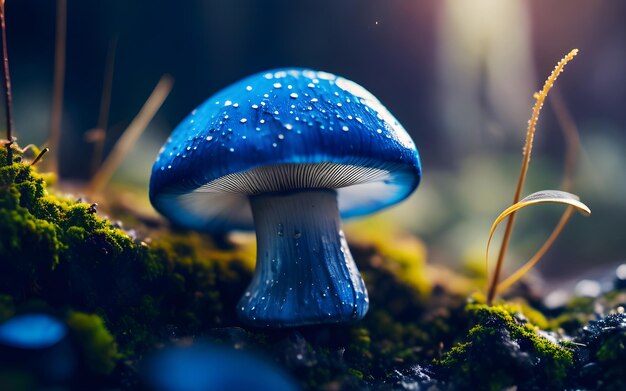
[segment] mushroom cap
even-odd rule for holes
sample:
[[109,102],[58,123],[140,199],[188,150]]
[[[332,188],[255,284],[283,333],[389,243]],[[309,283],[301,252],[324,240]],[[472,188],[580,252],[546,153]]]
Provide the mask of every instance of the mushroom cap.
[[237,229],[253,229],[253,221],[248,199],[249,195],[296,190],[328,188],[337,190],[340,214],[344,218],[368,214],[394,204],[404,199],[418,186],[421,176],[420,158],[414,143],[404,128],[374,96],[358,84],[333,74],[305,69],[279,69],[253,75],[233,84],[217,93],[200,105],[178,125],[160,151],[153,167],[150,185],[150,199],[155,208],[177,224],[204,231],[215,232]]

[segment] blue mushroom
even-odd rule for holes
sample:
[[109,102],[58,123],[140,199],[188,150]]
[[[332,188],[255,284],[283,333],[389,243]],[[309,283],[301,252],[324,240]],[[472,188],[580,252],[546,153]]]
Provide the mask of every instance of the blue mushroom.
[[341,226],[340,216],[345,218],[369,214],[403,200],[417,187],[421,177],[420,159],[414,143],[403,127],[373,95],[356,83],[332,74],[305,69],[281,69],[252,75],[220,91],[195,109],[173,132],[161,150],[153,167],[150,185],[150,199],[155,208],[177,224],[208,232],[217,232],[238,229],[257,229],[257,264],[254,278],[238,305],[238,315],[248,325],[260,327],[286,327],[323,323],[337,323],[362,319],[368,308],[367,291],[350,253]]

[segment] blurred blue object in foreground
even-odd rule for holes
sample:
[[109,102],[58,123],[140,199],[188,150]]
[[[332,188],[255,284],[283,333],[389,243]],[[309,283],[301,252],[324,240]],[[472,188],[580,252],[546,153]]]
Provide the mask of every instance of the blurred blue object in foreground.
[[169,347],[149,358],[143,367],[142,376],[145,389],[155,391],[199,391],[214,390],[243,391],[265,390],[280,391],[290,391],[299,389],[295,382],[279,368],[248,353],[223,346],[208,344],[199,344],[189,347]]
[[40,313],[33,313],[15,316],[0,325],[0,367],[5,371],[5,375],[9,373],[19,373],[28,374],[36,384],[42,385],[61,384],[67,383],[75,372],[76,368],[76,359],[69,336],[68,329],[64,323],[51,315]]
[[0,343],[7,346],[26,349],[41,349],[49,347],[61,341],[67,334],[67,329],[65,325],[51,316],[44,314],[27,314],[14,317],[0,325]]

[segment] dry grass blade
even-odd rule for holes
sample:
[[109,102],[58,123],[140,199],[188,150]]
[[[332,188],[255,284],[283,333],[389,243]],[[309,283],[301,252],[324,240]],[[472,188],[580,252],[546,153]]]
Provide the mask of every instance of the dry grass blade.
[[497,285],[496,292],[499,294],[507,290],[518,281],[544,256],[560,234],[573,214],[575,210],[574,206],[569,206],[561,217],[557,225],[548,238],[536,253],[523,265],[517,270]]
[[[523,159],[513,200],[513,205],[519,202],[529,165],[536,126],[542,108],[548,93],[563,70],[566,64],[578,53],[578,49],[573,49],[562,59],[559,62],[544,84],[542,90],[534,95],[536,101],[528,125],[523,153]],[[503,261],[507,251],[515,218],[515,211],[508,215],[507,223],[503,237],[494,273],[488,288],[487,303],[491,304],[495,295],[502,268]]]
[[551,105],[553,109],[564,136],[566,144],[566,150],[563,180],[561,188],[565,191],[570,192],[572,187],[575,165],[578,159],[580,147],[580,136],[576,125],[558,89],[551,96]]
[[173,84],[173,80],[169,75],[165,75],[160,80],[138,114],[133,120],[116,143],[109,155],[90,182],[88,187],[87,192],[91,194],[96,194],[102,190],[122,160],[132,148],[150,122],[169,94]]
[[563,228],[571,216],[574,209],[586,215],[592,214],[588,206],[581,202],[578,196],[567,192],[555,190],[545,190],[531,194],[508,208],[497,217],[492,226],[489,235],[486,252],[487,261],[489,257],[489,247],[494,233],[499,224],[508,217],[519,210],[529,206],[544,203],[557,203],[570,206],[569,207],[554,231],[538,252],[534,255],[532,259],[523,266],[510,277],[497,287],[496,292],[506,289],[513,284],[520,278],[541,258],[551,245]]

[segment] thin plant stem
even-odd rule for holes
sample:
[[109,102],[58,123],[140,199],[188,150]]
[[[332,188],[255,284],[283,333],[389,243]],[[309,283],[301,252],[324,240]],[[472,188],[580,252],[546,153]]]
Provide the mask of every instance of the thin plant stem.
[[63,105],[64,86],[65,78],[66,54],[67,16],[67,0],[57,0],[56,21],[55,52],[53,91],[51,115],[50,133],[49,146],[51,150],[50,171],[58,174],[59,158],[59,148],[61,136],[61,128]]
[[[579,152],[580,144],[580,140],[578,130],[558,90],[552,93],[551,98],[552,107],[555,113],[560,126],[563,132],[566,145],[566,151],[563,180],[561,188],[565,191],[570,192],[572,187],[574,171]],[[568,207],[562,216],[559,222],[549,237],[539,250],[525,264],[499,284],[496,289],[496,293],[501,293],[507,290],[530,270],[545,254],[553,244],[562,231],[574,212],[574,207]]]
[[[537,124],[540,113],[548,93],[553,86],[555,81],[563,70],[566,64],[578,53],[578,49],[574,49],[561,59],[545,82],[541,91],[534,94],[535,102],[528,125],[523,153],[523,159],[513,200],[513,204],[520,201],[523,187],[527,173],[531,155],[533,142]],[[496,293],[504,259],[507,251],[515,219],[515,212],[508,217],[506,226],[498,256],[494,273],[489,285],[487,297],[487,304],[491,305]]]
[[7,124],[7,141],[6,145],[7,151],[7,164],[11,165],[13,161],[13,152],[12,148],[13,142],[13,127],[12,104],[12,97],[10,76],[8,55],[6,33],[5,0],[0,0],[0,24],[2,40],[3,62],[3,71],[5,91],[6,116]]
[[101,162],[104,149],[104,144],[108,123],[111,102],[114,68],[117,45],[117,36],[110,43],[107,55],[103,81],[103,88],[102,92],[99,116],[96,129],[102,133],[101,137],[96,139],[94,143],[94,149],[92,157],[90,174],[94,175],[97,170]]

